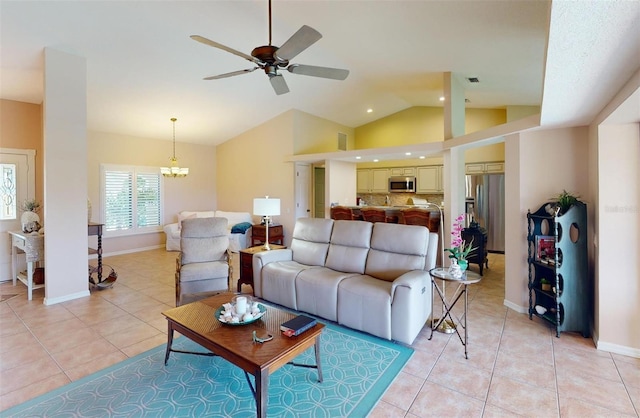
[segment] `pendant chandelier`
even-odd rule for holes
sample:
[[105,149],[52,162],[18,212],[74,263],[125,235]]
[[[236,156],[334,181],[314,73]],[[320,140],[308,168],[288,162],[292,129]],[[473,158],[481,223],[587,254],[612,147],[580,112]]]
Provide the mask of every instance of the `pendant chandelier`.
[[161,172],[164,177],[184,177],[188,175],[189,169],[187,168],[182,168],[178,166],[177,160],[175,154],[175,122],[178,120],[175,118],[171,118],[173,125],[173,155],[170,159],[170,167],[160,167]]

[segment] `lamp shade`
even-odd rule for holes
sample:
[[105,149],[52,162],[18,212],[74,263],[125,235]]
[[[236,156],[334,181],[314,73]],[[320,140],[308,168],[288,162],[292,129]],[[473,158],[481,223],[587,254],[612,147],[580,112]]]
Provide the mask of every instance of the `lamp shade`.
[[254,215],[263,216],[275,216],[280,215],[280,199],[274,198],[254,198],[253,209]]

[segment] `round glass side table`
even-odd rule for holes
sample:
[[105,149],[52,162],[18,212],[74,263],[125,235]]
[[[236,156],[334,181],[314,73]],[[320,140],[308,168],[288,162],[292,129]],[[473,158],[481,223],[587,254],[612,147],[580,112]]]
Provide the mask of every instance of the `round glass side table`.
[[[455,332],[458,336],[465,350],[465,358],[468,358],[467,346],[468,340],[467,323],[468,301],[468,285],[477,283],[483,278],[479,274],[466,270],[460,278],[455,278],[449,274],[448,268],[437,267],[429,271],[431,277],[432,287],[431,330],[429,341],[433,336],[433,331],[443,329],[442,332],[449,333]],[[434,303],[435,293],[439,296],[443,306],[443,315],[437,320],[434,319]],[[462,315],[459,319],[452,314],[452,310],[463,295],[464,297],[464,310]],[[451,296],[448,299],[445,292],[447,283],[456,283],[457,287]],[[464,338],[461,334],[459,328],[464,329]],[[437,280],[441,281],[441,285],[438,284]]]

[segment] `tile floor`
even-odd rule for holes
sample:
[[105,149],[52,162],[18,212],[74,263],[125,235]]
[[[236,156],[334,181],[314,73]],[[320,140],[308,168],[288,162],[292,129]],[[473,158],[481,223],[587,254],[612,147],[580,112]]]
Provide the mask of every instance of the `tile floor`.
[[[502,256],[490,254],[490,266],[481,282],[470,287],[469,342],[469,359],[465,361],[463,348],[456,334],[435,333],[430,342],[428,329],[423,330],[412,346],[416,350],[412,358],[372,412],[370,417],[503,417],[510,416],[553,417],[638,417],[640,412],[640,359],[597,351],[592,341],[574,333],[563,333],[559,339],[546,324],[504,307],[504,268]],[[26,301],[26,287],[19,283],[14,287],[10,282],[0,283],[0,411],[39,395],[166,342],[166,321],[160,312],[174,306],[174,271],[176,254],[159,249],[139,253],[107,257],[105,263],[115,268],[119,276],[113,288],[92,292],[90,297],[51,306],[43,305],[44,290],[35,290],[33,302]],[[238,269],[236,255],[234,274],[236,281]],[[243,285],[243,292],[251,288]]]

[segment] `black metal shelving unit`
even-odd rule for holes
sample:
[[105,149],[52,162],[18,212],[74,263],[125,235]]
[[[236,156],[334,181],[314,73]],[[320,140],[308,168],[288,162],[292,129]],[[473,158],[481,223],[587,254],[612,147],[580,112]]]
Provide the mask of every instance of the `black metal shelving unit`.
[[[528,245],[528,259],[529,319],[537,316],[552,324],[558,338],[563,331],[574,331],[582,333],[585,338],[590,335],[590,324],[593,310],[590,294],[587,247],[587,216],[586,203],[577,202],[563,214],[559,213],[552,202],[543,204],[536,212],[528,211],[527,217],[528,225],[527,241]],[[539,243],[541,239],[551,243],[553,254],[541,254]],[[550,281],[551,290],[542,290],[542,279]],[[540,313],[535,309],[538,305],[544,312]]]

